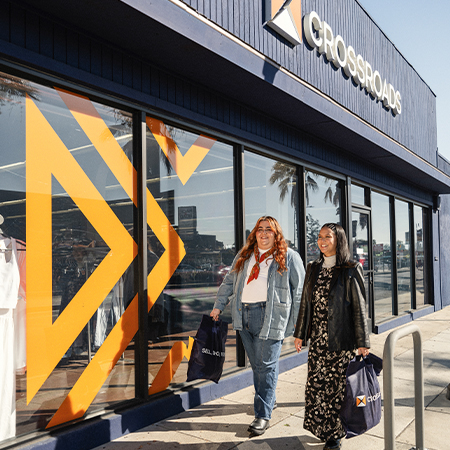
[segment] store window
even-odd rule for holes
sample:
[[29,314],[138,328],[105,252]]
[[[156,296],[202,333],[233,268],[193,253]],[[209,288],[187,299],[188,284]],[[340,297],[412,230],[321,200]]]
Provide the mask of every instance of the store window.
[[[157,393],[172,384],[186,381],[189,338],[195,336],[203,315],[211,312],[219,286],[228,272],[235,255],[235,232],[233,174],[233,147],[210,137],[182,129],[148,116],[147,121],[147,148],[148,280],[149,312],[148,316],[149,344],[149,394]],[[227,345],[231,348],[226,353],[225,370],[236,365],[234,332],[230,327]],[[165,371],[162,365],[167,358],[171,359],[171,370]],[[228,308],[221,317],[231,324],[230,312]]]
[[403,201],[396,199],[395,204],[396,232],[396,253],[397,275],[398,314],[401,315],[411,310],[411,297],[412,293],[411,284],[411,248],[410,243],[411,235],[409,215],[409,204]]
[[[129,229],[134,220],[133,193],[136,180],[132,158],[132,119],[128,113],[55,88],[47,87],[0,73],[0,174],[1,253],[2,264],[18,263],[20,277],[11,284],[7,302],[0,305],[2,343],[7,350],[0,366],[7,380],[1,390],[1,440],[24,433],[64,423],[135,397],[134,374],[134,349],[128,345],[137,331],[130,325],[134,316],[133,307],[129,308],[130,299],[124,298],[124,280],[138,250]],[[14,334],[9,331],[13,322]]]
[[364,273],[364,279],[366,294],[366,311],[369,318],[371,311],[369,305],[371,301],[370,282],[370,276],[368,271],[371,270],[369,239],[370,233],[370,214],[366,211],[363,212],[354,210],[352,212],[352,245],[353,255],[352,259],[359,262],[362,265]]
[[427,271],[426,242],[425,223],[426,225],[426,209],[416,205],[414,205],[414,248],[415,256],[414,260],[415,268],[415,281],[416,309],[428,303],[428,297],[425,290],[426,282],[425,282]]
[[245,205],[245,216],[246,238],[253,228],[260,216],[269,215],[277,219],[282,228],[285,239],[291,248],[298,250],[298,207],[297,178],[296,167],[287,163],[278,161],[246,151],[244,155]]
[[374,309],[375,323],[378,324],[392,317],[393,311],[392,260],[390,222],[391,224],[390,209],[390,200],[388,196],[376,192],[372,192],[371,203],[372,201],[372,231],[373,253],[374,283]]
[[339,180],[308,170],[305,174],[306,210],[307,254],[307,262],[310,262],[319,257],[320,253],[317,244],[317,239],[321,228],[323,224],[332,222],[337,223],[341,223],[341,189]]
[[354,184],[352,184],[351,187],[351,198],[352,204],[363,205],[365,206],[366,204],[365,188],[362,187]]
[[[245,206],[245,225],[247,237],[259,218],[264,215],[269,215],[276,218],[282,228],[285,239],[289,247],[298,251],[298,215],[299,209],[298,202],[297,173],[296,166],[269,158],[254,154],[250,152],[244,152]],[[293,337],[288,337],[283,341],[282,354],[293,350]]]

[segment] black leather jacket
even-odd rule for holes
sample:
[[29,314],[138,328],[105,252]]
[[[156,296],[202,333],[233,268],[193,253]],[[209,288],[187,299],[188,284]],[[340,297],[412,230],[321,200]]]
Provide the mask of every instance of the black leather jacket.
[[[369,333],[366,320],[365,291],[362,265],[358,262],[350,261],[344,266],[336,266],[333,272],[328,299],[328,346],[330,351],[351,350],[361,347],[370,348]],[[297,323],[294,333],[294,337],[299,338],[305,343],[311,337],[312,305],[312,296],[314,287],[322,265],[320,259],[308,264]]]

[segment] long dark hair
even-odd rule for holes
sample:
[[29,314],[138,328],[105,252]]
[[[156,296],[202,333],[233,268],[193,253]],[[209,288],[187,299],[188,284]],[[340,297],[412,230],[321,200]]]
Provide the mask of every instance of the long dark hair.
[[248,237],[246,243],[240,251],[240,255],[235,265],[234,271],[238,272],[242,270],[244,265],[245,261],[251,257],[257,244],[256,233],[261,221],[268,221],[271,229],[274,233],[275,237],[274,248],[275,246],[274,258],[279,266],[278,272],[281,273],[286,270],[286,262],[287,244],[284,238],[281,227],[276,219],[270,216],[262,216],[257,220],[256,224]]
[[[327,227],[335,234],[337,243],[336,252],[336,266],[344,265],[350,261],[350,252],[348,243],[345,231],[341,225],[334,223],[325,223],[321,229]],[[323,261],[325,257],[321,251],[320,260]]]

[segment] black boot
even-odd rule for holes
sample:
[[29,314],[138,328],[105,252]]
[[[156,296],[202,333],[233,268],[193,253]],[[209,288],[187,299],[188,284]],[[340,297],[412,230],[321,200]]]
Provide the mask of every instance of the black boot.
[[251,424],[248,429],[252,436],[258,436],[264,434],[265,430],[269,427],[269,420],[264,419],[260,418],[255,418]]
[[341,439],[331,439],[327,440],[323,450],[336,450],[341,448]]

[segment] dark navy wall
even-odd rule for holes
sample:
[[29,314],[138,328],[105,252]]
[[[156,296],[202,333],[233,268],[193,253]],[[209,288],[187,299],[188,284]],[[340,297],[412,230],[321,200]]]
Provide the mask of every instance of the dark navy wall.
[[395,117],[383,107],[381,102],[374,101],[369,95],[344,76],[342,70],[338,70],[315,50],[311,50],[306,41],[294,48],[268,27],[264,27],[263,6],[265,0],[224,0],[220,2],[201,0],[183,0],[190,6],[279,64],[320,90],[354,113],[434,165],[436,165],[437,135],[435,95],[386,36],[355,0],[302,0],[302,15],[315,10],[331,27],[335,36],[341,34],[347,46],[352,45],[357,53],[361,54],[382,77],[387,79],[402,95],[402,114]]
[[[157,62],[145,60],[145,55],[130,52],[113,45],[95,34],[95,28],[90,34],[58,19],[53,19],[36,9],[22,7],[8,1],[0,0],[0,53],[8,60],[16,60],[75,83],[143,106],[168,115],[207,127],[235,138],[313,163],[330,170],[335,170],[357,179],[426,203],[432,203],[431,194],[401,178],[385,172],[350,155],[342,148],[336,148],[301,133],[293,127],[211,90],[159,68]],[[227,10],[227,26],[239,25],[239,33],[257,47],[257,41],[272,54],[287,46],[277,37],[258,39],[250,31],[261,18],[261,9],[255,8],[258,3],[235,1],[232,8]],[[224,15],[210,8],[209,13],[216,20]],[[321,61],[319,65],[326,74],[330,67]],[[228,2],[216,2],[223,13]],[[384,110],[381,114],[395,120]],[[345,86],[352,84],[341,77]],[[264,35],[273,33],[264,30]],[[368,99],[369,105],[376,105]],[[352,86],[351,92],[358,90]],[[331,70],[335,77],[340,78]]]

